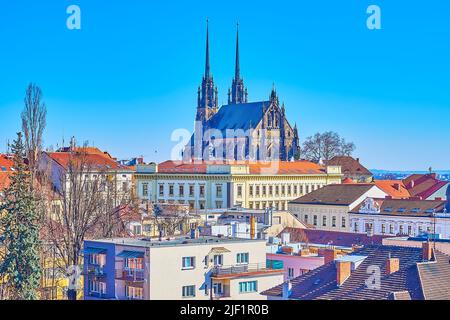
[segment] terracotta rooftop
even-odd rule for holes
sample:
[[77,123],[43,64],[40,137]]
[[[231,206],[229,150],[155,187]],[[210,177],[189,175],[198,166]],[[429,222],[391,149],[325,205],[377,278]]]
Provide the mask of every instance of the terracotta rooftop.
[[372,174],[370,171],[359,162],[359,159],[354,159],[353,157],[347,156],[336,156],[326,162],[327,165],[336,165],[341,166],[341,170],[343,174],[348,175],[367,175],[371,176]]
[[292,174],[326,174],[326,168],[315,163],[303,160],[290,162],[290,161],[259,162],[237,161],[230,161],[226,162],[220,161],[183,162],[169,160],[159,164],[158,167],[158,172],[163,173],[193,173],[206,174],[208,165],[226,166],[231,165],[244,165],[249,167],[249,174],[285,174],[287,175]]
[[414,174],[404,179],[403,182],[408,191],[412,195],[410,196],[419,197],[425,199],[429,197],[437,191],[442,188],[449,184],[449,182],[436,179],[436,174],[431,173],[429,174]]
[[348,232],[328,231],[313,229],[307,229],[286,227],[278,236],[280,238],[282,233],[288,232],[290,235],[290,242],[304,242],[306,241],[310,244],[330,245],[348,247],[361,246],[371,244],[382,244],[382,240],[385,236],[374,235],[370,237],[365,234],[352,233]]
[[398,198],[400,199],[405,198],[409,198],[411,195],[402,180],[378,180],[374,181],[374,184],[390,196],[394,198]]
[[132,171],[126,166],[122,165],[118,163],[112,158],[108,154],[95,152],[91,154],[88,148],[84,150],[86,152],[81,152],[81,148],[80,151],[72,152],[46,152],[47,155],[63,167],[67,169],[70,161],[72,160],[79,161],[83,161],[89,166],[96,170],[103,170],[108,171],[117,170],[121,170]]
[[[423,263],[422,248],[374,245],[369,245],[348,255],[347,257],[360,257],[362,261],[352,272],[341,286],[337,286],[336,275],[336,263],[333,261],[296,278],[291,281],[292,286],[290,299],[311,300],[370,300],[403,299],[421,300],[428,299],[449,300],[450,272],[449,256],[436,251],[432,261]],[[379,267],[381,277],[378,288],[374,289],[367,286],[366,282],[368,278],[367,269]],[[399,258],[399,270],[388,275],[386,271],[387,258]],[[275,287],[265,291],[261,294],[272,296],[282,296],[283,283]]]
[[333,205],[349,205],[353,203],[364,194],[372,188],[375,187],[373,184],[330,184],[332,185],[327,185],[319,189],[313,191],[292,201],[290,203],[301,204]]

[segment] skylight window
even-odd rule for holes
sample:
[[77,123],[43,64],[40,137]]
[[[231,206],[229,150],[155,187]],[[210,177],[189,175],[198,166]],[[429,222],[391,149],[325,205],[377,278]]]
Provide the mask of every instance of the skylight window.
[[399,208],[397,211],[397,212],[402,213],[406,211],[406,208]]
[[5,166],[2,166],[1,169],[2,171],[6,172],[7,170]]
[[427,213],[434,213],[434,209],[428,209],[424,212]]
[[413,213],[417,213],[421,211],[420,208],[412,208],[411,211]]
[[392,212],[393,210],[393,208],[392,207],[388,207],[383,210],[386,212]]

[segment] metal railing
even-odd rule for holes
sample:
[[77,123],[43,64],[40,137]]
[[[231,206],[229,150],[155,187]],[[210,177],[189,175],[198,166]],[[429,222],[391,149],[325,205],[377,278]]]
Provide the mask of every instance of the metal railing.
[[99,265],[89,264],[88,263],[86,270],[86,274],[89,275],[99,277],[104,277],[106,276],[106,272],[104,267]]
[[132,269],[124,268],[122,269],[116,269],[115,276],[116,279],[124,280],[134,282],[140,282],[144,281],[145,274],[143,269]]
[[252,264],[241,264],[237,265],[219,266],[214,266],[212,270],[213,277],[214,276],[227,275],[245,273],[276,270],[265,264],[267,263],[254,263]]

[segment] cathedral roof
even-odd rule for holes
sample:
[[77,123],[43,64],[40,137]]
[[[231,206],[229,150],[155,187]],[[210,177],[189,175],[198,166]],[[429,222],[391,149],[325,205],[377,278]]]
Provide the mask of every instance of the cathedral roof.
[[262,102],[242,103],[222,106],[219,110],[207,123],[208,128],[216,129],[223,132],[228,129],[237,129],[248,130],[252,126],[254,129],[259,123],[263,116],[263,107],[267,108],[270,104],[270,101],[260,101]]

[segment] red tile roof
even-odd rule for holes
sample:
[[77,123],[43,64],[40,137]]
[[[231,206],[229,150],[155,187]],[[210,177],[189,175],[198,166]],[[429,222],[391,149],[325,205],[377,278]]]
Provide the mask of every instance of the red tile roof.
[[377,180],[373,182],[376,183],[374,184],[386,193],[393,198],[401,199],[408,198],[411,196],[411,195],[402,180]]
[[[413,198],[405,199],[372,198],[381,210],[378,214],[390,215],[411,216],[420,216],[429,217],[433,215],[431,211],[427,210],[434,210],[434,212],[443,212],[446,205],[446,201],[442,200],[420,200]],[[365,200],[351,211],[353,213],[359,213],[360,208],[365,204]]]
[[231,161],[227,162],[219,161],[184,162],[183,162],[169,160],[159,164],[158,167],[158,172],[165,173],[195,173],[206,174],[208,165],[216,165],[220,166],[233,165],[248,165],[250,174],[284,174],[288,175],[293,174],[325,174],[325,168],[317,164],[307,161],[292,161],[294,162],[284,161],[264,162],[260,161],[256,162],[240,161]]
[[448,182],[439,180],[436,178],[436,174],[433,173],[429,174],[414,174],[404,179],[403,182],[406,187],[411,195],[415,197],[420,197],[426,199],[436,192],[440,189],[448,185]]
[[371,176],[372,174],[370,171],[359,162],[359,159],[354,159],[353,157],[347,156],[336,156],[329,160],[328,160],[326,164],[329,165],[337,166],[341,166],[341,172],[346,175],[367,175]]
[[112,158],[108,154],[95,152],[91,154],[89,150],[85,149],[86,152],[49,152],[47,153],[50,157],[64,168],[67,169],[70,161],[73,160],[84,161],[87,165],[92,167],[93,169],[100,170],[113,171],[117,170],[122,171],[132,170],[126,166],[122,165],[118,163]]

